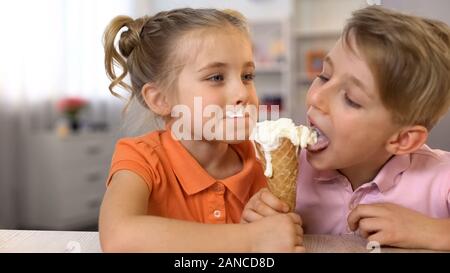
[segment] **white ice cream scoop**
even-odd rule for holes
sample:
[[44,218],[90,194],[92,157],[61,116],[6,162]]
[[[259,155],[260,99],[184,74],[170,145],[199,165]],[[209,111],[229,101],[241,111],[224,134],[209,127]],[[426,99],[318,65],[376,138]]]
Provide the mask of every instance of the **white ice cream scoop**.
[[260,144],[264,152],[266,166],[264,174],[268,177],[272,177],[273,172],[272,167],[272,163],[271,152],[275,150],[280,146],[282,138],[288,138],[296,148],[305,148],[309,145],[314,145],[317,141],[317,132],[309,127],[301,125],[297,127],[292,120],[287,118],[281,118],[274,121],[267,120],[269,121],[258,122],[252,132],[250,139]]

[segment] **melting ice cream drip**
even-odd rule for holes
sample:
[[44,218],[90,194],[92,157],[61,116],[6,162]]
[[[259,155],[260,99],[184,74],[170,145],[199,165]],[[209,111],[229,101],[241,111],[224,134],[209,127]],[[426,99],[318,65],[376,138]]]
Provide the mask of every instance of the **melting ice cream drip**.
[[291,119],[286,118],[282,118],[275,121],[265,121],[257,123],[252,133],[251,139],[260,144],[264,153],[264,157],[266,164],[264,173],[266,177],[272,177],[273,173],[271,152],[277,149],[280,145],[283,138],[288,138],[296,148],[298,153],[298,148],[305,148],[309,145],[312,145],[317,142],[317,132],[314,130],[306,126],[296,126]]

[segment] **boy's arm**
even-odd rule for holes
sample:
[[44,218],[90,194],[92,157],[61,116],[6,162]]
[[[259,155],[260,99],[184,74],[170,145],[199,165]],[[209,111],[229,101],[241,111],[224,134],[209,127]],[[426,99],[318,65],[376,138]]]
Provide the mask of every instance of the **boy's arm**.
[[280,251],[284,252],[297,251],[304,251],[302,244],[303,233],[299,224],[301,220],[294,214],[277,215],[252,224],[226,224],[221,225],[203,224],[147,215],[148,199],[150,195],[149,189],[140,176],[128,171],[119,171],[114,175],[106,193],[102,204],[99,223],[100,239],[102,249],[107,252],[248,252],[252,251],[271,252]]
[[359,229],[361,235],[371,241],[376,241],[383,245],[387,245],[405,248],[423,249],[444,250],[450,250],[450,219],[439,219],[431,218],[418,212],[394,204],[384,203],[382,204],[359,205],[348,215],[348,222],[350,229],[354,231]]

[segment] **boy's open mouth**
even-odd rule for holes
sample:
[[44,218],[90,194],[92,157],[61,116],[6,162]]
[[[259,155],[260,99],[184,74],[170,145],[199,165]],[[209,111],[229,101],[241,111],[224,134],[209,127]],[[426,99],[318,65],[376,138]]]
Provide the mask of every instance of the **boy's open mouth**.
[[309,152],[311,152],[315,153],[320,152],[324,150],[328,147],[330,142],[327,136],[318,128],[313,124],[311,124],[311,128],[317,132],[317,142],[313,145],[308,145],[307,149],[308,149]]

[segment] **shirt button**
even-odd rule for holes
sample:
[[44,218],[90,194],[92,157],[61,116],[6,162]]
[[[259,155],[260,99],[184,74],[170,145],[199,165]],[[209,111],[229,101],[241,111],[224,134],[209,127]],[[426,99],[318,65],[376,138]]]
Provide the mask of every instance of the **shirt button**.
[[213,190],[217,192],[223,192],[224,190],[224,185],[221,183],[215,183],[214,187],[213,185]]
[[221,211],[219,210],[215,210],[213,213],[214,217],[216,218],[220,218],[221,216]]

